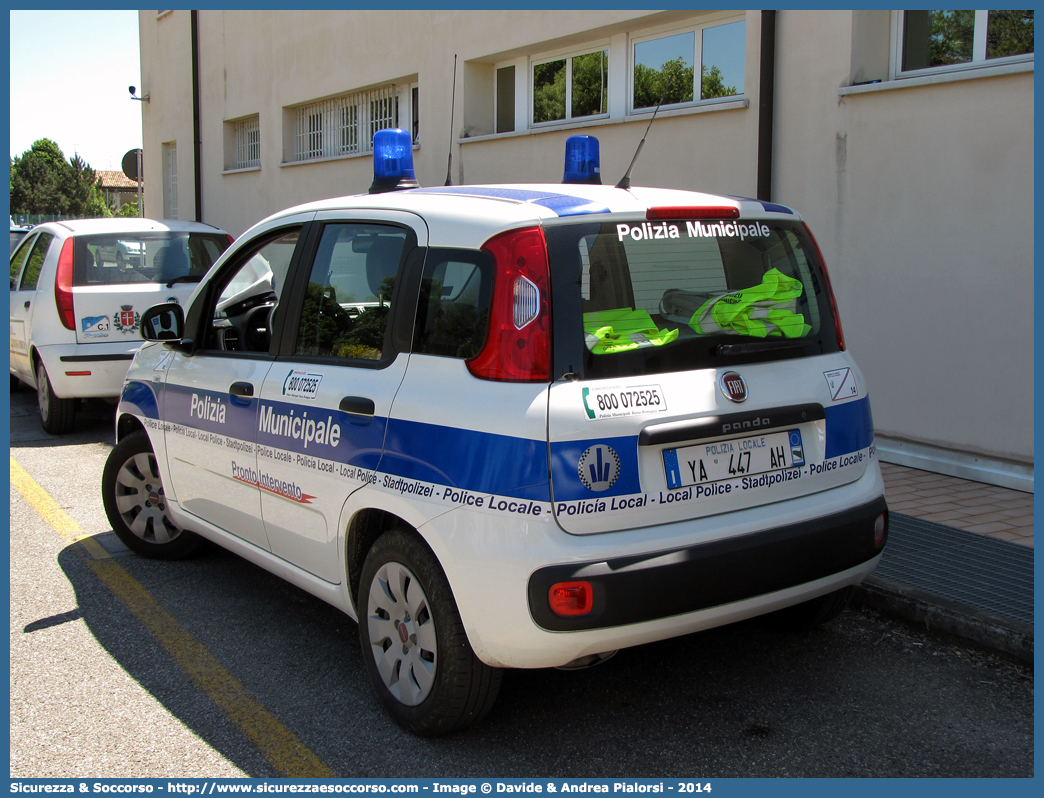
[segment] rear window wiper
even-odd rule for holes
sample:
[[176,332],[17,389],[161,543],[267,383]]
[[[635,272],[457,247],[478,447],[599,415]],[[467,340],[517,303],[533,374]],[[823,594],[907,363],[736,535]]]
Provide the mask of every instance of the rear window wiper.
[[723,357],[772,351],[776,351],[794,348],[802,348],[806,345],[807,341],[786,339],[778,341],[763,341],[734,344],[721,344],[716,347],[715,354]]
[[166,283],[166,287],[171,288],[174,284],[184,282],[200,282],[203,276],[204,275],[193,275],[190,274],[186,275],[182,275],[174,278]]

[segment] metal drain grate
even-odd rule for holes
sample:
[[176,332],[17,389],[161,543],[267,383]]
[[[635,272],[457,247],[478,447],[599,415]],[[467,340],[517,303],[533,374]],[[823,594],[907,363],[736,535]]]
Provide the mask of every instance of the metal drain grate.
[[875,574],[970,606],[1033,624],[1033,549],[1028,547],[896,513],[891,513],[888,543]]

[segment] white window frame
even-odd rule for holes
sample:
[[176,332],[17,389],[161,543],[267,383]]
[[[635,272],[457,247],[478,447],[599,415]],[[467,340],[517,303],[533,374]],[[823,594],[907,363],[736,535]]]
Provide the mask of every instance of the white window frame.
[[638,44],[690,32],[694,33],[694,75],[693,100],[687,102],[666,104],[660,109],[671,108],[684,108],[708,105],[745,99],[748,76],[746,72],[746,50],[749,44],[745,27],[743,60],[744,64],[744,91],[737,94],[703,100],[699,98],[702,88],[702,47],[704,30],[737,22],[746,22],[746,13],[732,13],[713,17],[705,21],[680,27],[663,27],[639,32],[630,36],[628,41],[627,64],[627,114],[641,114],[652,113],[655,106],[634,108],[634,94],[635,48]]
[[261,146],[260,137],[259,114],[232,122],[233,148],[232,169],[238,170],[243,169],[260,168],[261,164],[260,157]]
[[[390,83],[375,88],[343,94],[327,99],[285,108],[290,116],[285,160],[286,164],[305,163],[365,155],[371,152],[373,133],[384,127],[398,127],[408,131],[412,131],[412,90],[417,83]],[[371,113],[374,103],[383,105],[384,114],[374,117]]]
[[[530,58],[527,67],[527,126],[531,129],[539,129],[550,127],[575,124],[609,117],[609,98],[613,89],[610,66],[611,49],[609,40],[591,42],[583,47],[543,54]],[[571,105],[572,95],[572,60],[576,57],[590,54],[597,52],[605,52],[607,82],[605,95],[607,111],[603,113],[573,117]],[[565,118],[538,123],[534,121],[535,105],[535,70],[537,66],[559,60],[566,60],[566,73]],[[504,66],[510,65],[514,62],[504,62]],[[516,84],[516,102],[517,100],[517,82]]]
[[987,59],[987,40],[988,10],[975,10],[972,62],[910,70],[902,70],[905,24],[905,10],[892,10],[892,21],[890,79],[905,79],[972,70],[1034,61],[1034,53],[999,58]]

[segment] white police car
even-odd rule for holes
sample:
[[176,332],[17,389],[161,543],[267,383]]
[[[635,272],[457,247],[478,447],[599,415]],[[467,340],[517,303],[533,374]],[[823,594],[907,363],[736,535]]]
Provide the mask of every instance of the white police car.
[[[583,667],[620,649],[788,608],[793,621],[815,623],[839,613],[850,588],[873,571],[885,543],[887,519],[866,386],[845,346],[827,275],[813,237],[793,209],[760,201],[672,190],[604,187],[585,183],[385,189],[414,185],[407,134],[383,130],[376,135],[374,193],[302,205],[267,218],[239,238],[202,281],[186,307],[160,305],[143,315],[144,344],[129,370],[117,417],[117,443],[105,467],[103,490],[107,515],[120,539],[143,556],[182,557],[207,537],[356,617],[367,665],[380,697],[400,724],[421,735],[449,732],[483,718],[497,695],[502,667]],[[589,181],[592,139],[571,139],[567,164],[589,165],[569,179]]]

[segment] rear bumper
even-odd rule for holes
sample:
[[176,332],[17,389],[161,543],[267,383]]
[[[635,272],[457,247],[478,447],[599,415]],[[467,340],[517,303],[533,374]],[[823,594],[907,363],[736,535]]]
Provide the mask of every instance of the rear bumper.
[[[819,580],[861,566],[880,555],[887,537],[887,507],[883,497],[852,509],[803,522],[644,556],[625,557],[544,567],[532,573],[528,584],[529,611],[538,626],[548,631],[563,632],[599,629],[662,619],[744,600]],[[561,617],[551,612],[547,596],[552,584],[581,580],[591,583],[594,601],[591,613],[577,617]],[[875,545],[874,524],[879,514],[886,514],[885,537]]]
[[143,342],[139,340],[126,343],[81,345],[77,344],[40,346],[37,351],[45,366],[55,395],[62,399],[73,398],[117,397],[121,392],[125,376],[133,358]]

